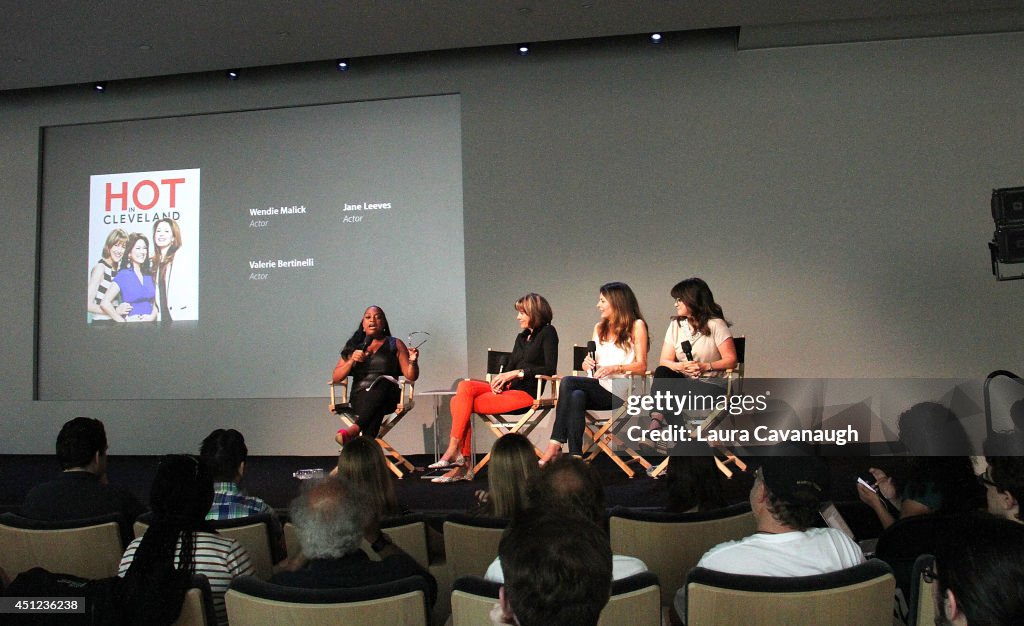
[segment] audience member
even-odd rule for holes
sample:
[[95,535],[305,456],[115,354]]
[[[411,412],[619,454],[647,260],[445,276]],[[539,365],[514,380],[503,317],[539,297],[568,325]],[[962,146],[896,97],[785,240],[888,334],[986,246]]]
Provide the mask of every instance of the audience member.
[[602,610],[609,600],[612,580],[612,556],[607,536],[602,528],[586,517],[552,510],[536,509],[521,514],[504,534],[499,546],[499,555],[504,582],[499,593],[499,602],[491,613],[493,623],[526,626],[547,626],[557,624],[580,626],[593,626],[597,624]]
[[107,440],[102,422],[94,418],[76,417],[63,425],[56,442],[56,454],[63,471],[57,479],[37,485],[31,489],[27,495],[20,514],[28,518],[52,521],[59,521],[90,518],[113,513],[121,513],[126,529],[144,509],[139,500],[125,489],[107,483]]
[[722,487],[722,475],[712,456],[670,456],[666,481],[668,496],[666,511],[678,513],[706,511],[718,509],[727,506]]
[[985,472],[979,477],[979,481],[985,486],[988,512],[995,516],[1002,517],[1020,523],[1024,523],[1021,513],[1021,503],[1024,499],[1024,457],[1018,456],[1011,457],[997,456],[986,457],[988,466]]
[[1024,527],[1004,519],[975,516],[965,516],[952,528],[949,537],[935,548],[934,571],[925,573],[936,577],[936,624],[947,624],[977,626],[1007,626],[1024,624]]
[[[329,478],[316,484],[293,501],[291,515],[304,555],[309,561],[305,566],[294,571],[280,572],[272,577],[271,582],[285,586],[311,588],[347,588],[387,582],[414,575],[423,577],[429,588],[428,601],[431,606],[435,603],[437,588],[435,579],[410,556],[393,544],[381,530],[368,497],[360,486]],[[361,548],[364,537],[381,559],[373,562]]]
[[151,488],[150,504],[152,512],[152,523],[142,537],[133,540],[128,546],[121,560],[118,574],[125,579],[128,624],[158,624],[166,621],[158,616],[170,616],[170,622],[177,618],[191,574],[204,574],[210,582],[218,624],[227,624],[224,594],[233,578],[255,574],[248,553],[236,540],[218,535],[209,526],[205,518],[213,499],[213,476],[203,459],[187,455],[169,455],[162,458]]
[[[568,518],[581,517],[589,520],[602,529],[603,538],[608,542],[603,488],[598,473],[593,467],[577,457],[561,456],[545,465],[537,474],[529,486],[528,497],[532,513],[539,511],[549,512],[553,515],[562,515]],[[615,554],[613,558],[613,579],[619,580],[635,574],[647,571],[647,565],[635,557]],[[500,556],[491,563],[485,574],[486,579],[502,583],[503,571]],[[511,526],[516,525],[528,513],[524,512],[513,519]],[[563,526],[567,533],[573,526],[567,521]]]
[[239,485],[245,473],[248,451],[243,435],[235,429],[216,429],[202,441],[200,454],[211,469],[214,481],[214,497],[212,506],[206,516],[206,520],[221,520],[241,518],[268,513],[271,517],[270,533],[274,549],[274,562],[284,559],[286,552],[282,527],[275,510],[260,498],[248,495],[241,490]]
[[[698,567],[735,574],[786,577],[813,575],[845,569],[863,562],[863,554],[856,543],[837,529],[812,527],[819,518],[819,508],[829,485],[829,471],[824,459],[816,456],[796,457],[769,456],[760,458],[749,497],[757,529],[755,534],[737,541],[729,541],[711,548],[698,562]],[[676,592],[675,607],[680,617],[685,615],[686,598],[684,587]]]
[[475,510],[478,514],[500,518],[511,519],[528,506],[527,491],[531,478],[539,471],[534,447],[527,437],[517,433],[511,433],[497,439],[492,447],[487,476],[488,480],[488,491],[481,490],[476,493],[479,503]]
[[407,513],[408,511],[399,505],[394,486],[392,475],[387,466],[383,451],[373,438],[356,438],[345,445],[339,454],[337,465],[337,476],[342,482],[359,485],[370,500],[371,505],[378,519]]
[[[894,476],[890,477],[877,468],[869,468],[876,481],[877,492],[858,483],[858,496],[876,513],[883,528],[888,529],[896,520],[931,513],[951,514],[976,510],[983,505],[981,489],[977,482],[970,458],[965,456],[922,456],[903,459],[894,469]],[[886,498],[892,505],[892,512],[881,499]]]

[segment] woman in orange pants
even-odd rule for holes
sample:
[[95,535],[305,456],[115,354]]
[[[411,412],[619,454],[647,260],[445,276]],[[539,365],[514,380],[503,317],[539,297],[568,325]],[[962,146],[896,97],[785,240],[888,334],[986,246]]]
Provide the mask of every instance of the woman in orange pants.
[[553,317],[550,305],[542,296],[531,292],[516,301],[517,319],[522,331],[517,337],[511,354],[501,373],[494,376],[490,382],[466,379],[460,383],[450,403],[452,425],[449,445],[439,461],[429,466],[433,469],[452,468],[448,473],[432,480],[441,483],[452,482],[466,478],[468,474],[466,458],[471,454],[470,420],[473,413],[490,414],[504,414],[524,411],[533,404],[537,375],[554,375],[557,367],[558,335],[551,323]]

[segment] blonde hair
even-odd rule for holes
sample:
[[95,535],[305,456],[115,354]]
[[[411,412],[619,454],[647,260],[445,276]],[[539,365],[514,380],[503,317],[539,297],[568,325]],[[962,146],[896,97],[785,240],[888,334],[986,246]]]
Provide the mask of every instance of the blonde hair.
[[511,518],[528,506],[527,487],[532,477],[538,470],[537,458],[532,444],[525,436],[515,433],[510,433],[499,438],[492,446],[490,464],[488,471],[488,484],[489,496],[486,508],[487,514],[501,518]]

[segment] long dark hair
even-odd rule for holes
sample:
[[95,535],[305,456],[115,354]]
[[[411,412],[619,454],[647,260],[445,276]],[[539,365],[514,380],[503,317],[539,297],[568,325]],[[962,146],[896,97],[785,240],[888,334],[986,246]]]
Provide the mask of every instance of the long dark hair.
[[168,455],[162,458],[151,488],[150,504],[152,512],[152,522],[136,549],[132,562],[125,575],[125,608],[129,623],[144,623],[148,625],[170,624],[177,618],[191,577],[195,572],[195,549],[196,531],[212,531],[205,518],[213,502],[213,478],[204,460],[190,455]]
[[[342,358],[348,359],[354,351],[363,349],[365,343],[366,335],[362,325],[362,316],[360,322],[356,330],[346,343],[341,353]],[[383,323],[382,336],[387,337],[391,337],[390,327],[385,313],[381,307],[376,305],[371,305],[364,310],[364,314],[371,309],[375,308],[380,312]]]
[[[724,317],[722,307],[715,302],[713,294],[705,281],[696,277],[692,277],[677,283],[672,289],[670,293],[672,297],[681,300],[686,306],[689,312],[694,332],[705,335],[710,333],[708,323],[710,319],[722,319],[728,325],[732,326]],[[673,316],[674,320],[682,322],[684,318]]]
[[612,314],[610,319],[601,319],[598,328],[598,338],[603,341],[613,340],[616,346],[623,348],[632,345],[635,322],[639,320],[645,322],[635,295],[632,290],[627,284],[620,282],[610,282],[601,286],[600,293],[612,307]]

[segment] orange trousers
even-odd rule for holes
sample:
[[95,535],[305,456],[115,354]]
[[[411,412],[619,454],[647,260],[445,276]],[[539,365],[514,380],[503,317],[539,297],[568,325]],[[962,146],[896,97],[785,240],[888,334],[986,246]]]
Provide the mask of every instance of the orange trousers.
[[494,394],[488,382],[476,380],[462,380],[457,387],[456,393],[450,402],[450,410],[452,417],[451,437],[460,441],[462,455],[467,458],[472,454],[472,443],[469,433],[470,420],[473,413],[488,414],[501,414],[523,409],[532,405],[534,398],[523,390],[506,390],[499,394]]

